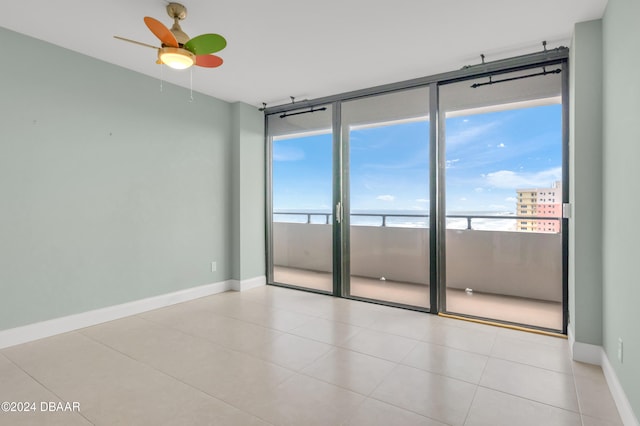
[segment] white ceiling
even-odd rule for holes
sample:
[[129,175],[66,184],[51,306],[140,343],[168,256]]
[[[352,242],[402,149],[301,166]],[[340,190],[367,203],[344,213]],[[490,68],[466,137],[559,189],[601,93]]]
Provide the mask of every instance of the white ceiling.
[[[574,23],[602,17],[607,0],[274,0],[183,0],[189,14],[181,28],[192,37],[209,32],[222,34],[228,41],[228,47],[219,53],[226,63],[218,69],[194,68],[193,79],[194,90],[231,102],[240,101],[257,106],[264,102],[271,106],[287,102],[292,95],[300,101],[449,71],[480,62],[480,54],[484,53],[488,61],[541,50],[541,41],[548,40],[548,48],[569,44]],[[0,10],[0,26],[154,77],[160,77],[159,66],[155,64],[156,54],[153,50],[113,39],[113,34],[155,45],[160,44],[143,22],[143,16],[152,16],[169,26],[173,23],[165,12],[166,0],[14,0],[3,4]],[[164,80],[189,88],[189,71],[176,71],[164,68]]]

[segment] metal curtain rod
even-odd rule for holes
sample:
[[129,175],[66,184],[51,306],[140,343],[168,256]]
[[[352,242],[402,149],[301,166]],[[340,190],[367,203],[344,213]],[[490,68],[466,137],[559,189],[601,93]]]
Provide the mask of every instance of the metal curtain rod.
[[288,116],[293,116],[302,114],[311,113],[319,111],[324,111],[328,109],[325,107],[317,108],[313,108],[313,106],[310,110],[302,111],[291,113],[286,113],[286,112],[280,115],[280,118],[284,118]]
[[477,88],[482,86],[495,84],[522,79],[534,77],[539,76],[543,76],[551,74],[556,74],[561,73],[562,70],[559,68],[548,72],[545,68],[542,72],[530,74],[522,76],[512,77],[499,80],[492,80],[491,76],[489,76],[489,81],[482,83],[475,83],[470,86],[472,88]]

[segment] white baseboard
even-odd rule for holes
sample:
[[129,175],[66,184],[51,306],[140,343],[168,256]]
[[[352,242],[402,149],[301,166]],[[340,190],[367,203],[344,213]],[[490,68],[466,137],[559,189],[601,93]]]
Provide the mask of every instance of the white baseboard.
[[232,290],[232,280],[220,282],[192,288],[117,305],[36,323],[0,331],[0,349],[87,327],[152,310],[226,291]]
[[634,413],[630,403],[613,367],[610,362],[608,357],[602,349],[602,357],[601,366],[611,393],[621,418],[625,426],[640,426],[638,419]]
[[571,329],[568,329],[568,335],[569,345],[573,360],[596,365],[601,365],[602,362],[603,350],[601,346],[579,342],[576,342]]
[[266,276],[259,276],[253,278],[240,281],[241,280],[231,280],[231,289],[237,291],[244,291],[266,285]]
[[611,364],[607,355],[602,347],[597,345],[588,344],[580,342],[576,342],[571,329],[569,329],[568,334],[569,346],[571,351],[572,359],[576,361],[598,365],[602,368],[606,381],[624,425],[627,426],[640,426],[638,419],[635,415],[628,399],[613,367]]

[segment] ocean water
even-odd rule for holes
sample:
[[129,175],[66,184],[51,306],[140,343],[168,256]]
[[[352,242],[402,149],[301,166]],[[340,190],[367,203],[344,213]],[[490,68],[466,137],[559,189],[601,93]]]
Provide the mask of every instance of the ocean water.
[[[393,227],[416,228],[429,228],[429,222],[428,211],[404,210],[367,211],[351,211],[351,226],[382,226]],[[463,217],[447,217],[447,229],[467,229],[469,217],[471,221],[471,229],[477,230],[508,231],[516,231],[516,216],[514,212],[496,211],[463,211],[459,212],[448,212],[448,216],[465,216]],[[273,221],[277,222],[307,223],[320,224],[331,223],[333,218],[330,211],[323,210],[298,210],[294,211],[274,211]],[[478,217],[476,216],[496,216],[496,218]]]

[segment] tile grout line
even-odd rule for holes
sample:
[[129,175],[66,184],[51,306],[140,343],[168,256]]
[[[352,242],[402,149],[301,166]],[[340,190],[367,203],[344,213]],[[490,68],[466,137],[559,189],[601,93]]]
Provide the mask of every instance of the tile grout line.
[[584,426],[584,417],[582,403],[580,396],[579,397],[578,386],[576,380],[575,370],[573,364],[574,363],[571,364],[572,376],[573,380],[572,381],[576,393],[576,397],[578,405],[580,420],[582,426]]
[[[348,391],[358,394],[362,396],[366,399],[370,397],[372,393],[376,390],[389,375],[399,364],[390,361],[377,358],[383,361],[389,362],[394,364],[393,368],[384,377],[374,388],[372,391],[367,394],[362,393],[352,389],[350,389],[340,384],[333,383],[321,378],[316,377],[302,371],[311,366],[311,364],[298,372],[297,373],[312,379],[317,380],[330,385],[335,386]],[[331,352],[337,350],[337,349],[348,350],[348,349],[341,348],[336,346],[331,350],[317,359],[315,360],[317,361],[328,356]],[[363,355],[368,355],[366,354],[360,354]]]
[[[484,385],[482,385],[482,377],[478,386],[487,389],[522,399],[531,401],[566,411],[576,413],[581,415],[579,403],[578,401],[578,412],[567,408],[554,405],[550,403],[519,395],[508,392],[501,389],[498,389]],[[527,364],[523,364],[518,362],[500,359],[501,358],[490,357],[487,363],[487,365],[491,358],[504,362],[507,362],[527,367],[532,368],[543,370],[549,372],[566,376],[571,376],[573,382],[575,387],[575,381],[573,375],[571,374],[562,373],[533,366]],[[578,400],[577,393],[576,391],[576,400]],[[486,371],[486,365],[485,368]],[[483,373],[484,376],[484,370]]]
[[486,386],[479,384],[478,387],[481,388],[496,392],[516,398],[527,401],[547,406],[548,407],[564,411],[570,413],[576,414],[582,418],[581,412],[571,410],[566,408],[557,406],[552,404],[540,401],[522,396],[513,394],[502,390],[496,389]]
[[[382,400],[375,397],[373,394],[382,384],[382,382],[371,392],[370,396],[367,396],[368,399],[371,399],[384,404],[389,405],[402,410],[418,415],[425,418],[439,422],[445,424],[443,420],[440,420],[433,417],[427,416],[421,413],[415,411],[409,408],[399,406],[391,402]],[[398,364],[389,374],[389,376],[399,367],[402,365]]]
[[488,357],[493,359],[518,365],[537,369],[542,370],[547,372],[560,374],[565,376],[569,376],[573,378],[574,376],[572,372],[566,372],[555,370],[548,368],[539,366],[524,362],[505,358],[496,356],[489,355]]
[[463,426],[466,424],[469,419],[469,415],[471,414],[471,410],[478,394],[478,391],[481,385],[480,384],[485,373],[494,348],[497,340],[497,334],[496,334],[490,350],[486,360],[483,367],[482,372],[474,390],[474,394],[466,414],[463,422]]

